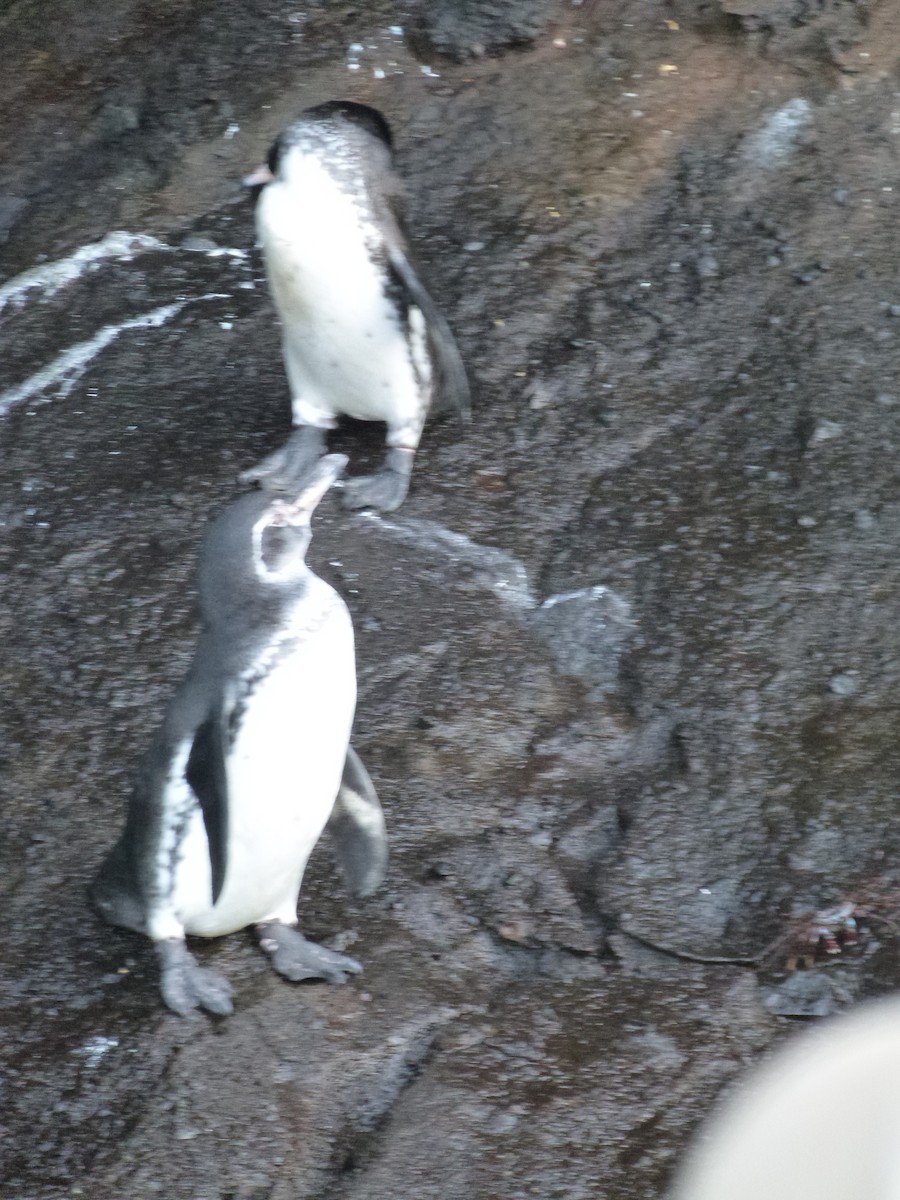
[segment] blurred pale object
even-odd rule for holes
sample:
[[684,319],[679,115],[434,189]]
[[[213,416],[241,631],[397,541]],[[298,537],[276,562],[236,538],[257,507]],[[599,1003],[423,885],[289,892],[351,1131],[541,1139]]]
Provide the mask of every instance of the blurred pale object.
[[670,1200],[900,1200],[900,998],[865,1005],[850,1015],[829,1020],[789,1042],[730,1096],[702,1129],[676,1178]]

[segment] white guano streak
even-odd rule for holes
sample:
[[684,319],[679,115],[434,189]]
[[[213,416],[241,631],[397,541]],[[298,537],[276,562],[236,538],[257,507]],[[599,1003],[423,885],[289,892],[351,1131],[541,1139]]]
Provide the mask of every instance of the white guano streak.
[[91,338],[68,348],[45,366],[21,383],[0,393],[0,417],[6,416],[13,407],[28,400],[55,385],[60,385],[55,397],[44,397],[39,401],[44,404],[57,397],[62,398],[68,396],[93,359],[122,333],[135,328],[160,327],[188,304],[210,299],[230,298],[225,293],[210,293],[202,296],[184,299],[162,306],[118,324],[104,326]]
[[66,258],[36,266],[18,275],[0,287],[0,314],[11,301],[22,299],[28,291],[38,288],[47,296],[51,296],[68,284],[78,278],[92,265],[106,259],[112,258],[121,261],[130,261],[136,254],[156,250],[171,250],[170,246],[149,235],[131,233],[119,230],[107,234],[102,240],[81,247]]

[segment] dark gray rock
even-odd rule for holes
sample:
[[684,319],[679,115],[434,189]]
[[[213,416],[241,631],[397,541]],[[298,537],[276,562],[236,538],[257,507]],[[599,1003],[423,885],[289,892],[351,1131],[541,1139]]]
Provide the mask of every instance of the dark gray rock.
[[[0,973],[3,1192],[35,1200],[135,1197],[315,1197],[658,1196],[702,1112],[786,1025],[760,1002],[763,952],[816,938],[784,914],[860,905],[859,944],[823,971],[835,1001],[897,987],[898,886],[884,868],[898,858],[896,697],[900,686],[900,512],[892,447],[900,442],[900,340],[885,307],[897,303],[895,64],[900,48],[887,3],[870,7],[869,72],[854,88],[839,87],[823,35],[834,4],[781,35],[759,28],[759,55],[708,5],[578,4],[462,10],[472,26],[448,25],[448,56],[426,75],[396,26],[397,6],[327,3],[292,12],[274,0],[184,6],[32,0],[7,6],[0,21],[0,142],[13,221],[1,247],[0,396],[30,386],[0,423],[0,786],[4,972]],[[193,565],[204,522],[237,491],[236,475],[285,438],[289,395],[242,177],[300,106],[342,95],[384,106],[394,128],[421,272],[458,337],[473,382],[474,418],[465,431],[436,415],[426,429],[409,499],[392,521],[346,516],[333,496],[317,517],[311,557],[346,598],[356,624],[360,690],[355,736],[386,809],[392,859],[384,889],[358,904],[338,888],[325,842],[304,888],[303,929],[364,963],[360,979],[332,991],[277,980],[242,934],[192,948],[235,984],[236,1015],[223,1025],[165,1014],[150,946],[93,918],[83,888],[118,831],[132,768],[191,654]],[[383,430],[347,424],[331,439],[361,474],[380,459]],[[490,62],[473,56],[505,39],[536,39]],[[783,1011],[815,1011],[827,995],[782,996]],[[115,105],[108,138],[95,124],[104,103]]]
[[546,645],[560,670],[583,680],[590,685],[595,695],[601,696],[613,691],[619,686],[621,660],[637,633],[628,602],[601,585],[549,597],[534,611],[532,626]]
[[487,54],[496,55],[506,50],[527,47],[548,26],[552,15],[547,5],[539,0],[434,0],[434,2],[419,3],[413,11],[410,29],[414,44],[419,43],[422,49],[429,48],[439,55],[458,61]]
[[820,1018],[829,1016],[848,1004],[851,998],[846,986],[830,974],[821,970],[795,971],[780,984],[770,989],[764,999],[765,1008],[776,1016],[798,1018]]
[[0,242],[4,241],[9,237],[10,233],[18,219],[22,216],[28,206],[27,200],[22,197],[11,195],[0,195]]

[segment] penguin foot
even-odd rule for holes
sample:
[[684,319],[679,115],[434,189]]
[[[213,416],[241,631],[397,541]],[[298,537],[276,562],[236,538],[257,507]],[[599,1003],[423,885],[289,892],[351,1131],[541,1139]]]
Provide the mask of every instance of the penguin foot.
[[294,982],[306,979],[322,979],[332,983],[345,983],[348,975],[361,973],[363,967],[356,960],[327,949],[309,941],[293,927],[278,921],[269,921],[257,925],[256,929],[262,949],[270,956],[274,969],[285,978]]
[[161,987],[163,998],[168,1007],[181,1016],[187,1015],[198,1007],[218,1015],[230,1015],[233,1011],[231,987],[227,980],[216,972],[200,967],[182,939],[172,938],[156,942],[155,946],[161,967]]
[[372,475],[344,481],[343,504],[348,509],[374,508],[389,513],[400,507],[408,492],[411,472],[415,451],[401,448],[391,448],[381,469]]
[[265,491],[295,494],[325,449],[325,436],[323,431],[313,426],[297,426],[283,445],[256,465],[242,472],[239,477],[242,483],[258,483]]

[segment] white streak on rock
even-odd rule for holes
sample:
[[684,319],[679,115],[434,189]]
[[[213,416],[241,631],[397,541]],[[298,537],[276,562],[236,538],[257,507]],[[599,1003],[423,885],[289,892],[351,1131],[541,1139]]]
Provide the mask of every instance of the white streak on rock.
[[119,1043],[118,1038],[99,1035],[90,1038],[82,1045],[73,1049],[72,1053],[84,1059],[87,1067],[92,1069],[96,1068],[105,1056],[110,1051],[118,1047]]
[[26,293],[34,289],[41,289],[45,296],[50,296],[78,278],[93,265],[106,259],[129,261],[138,254],[154,250],[170,250],[168,245],[149,235],[135,234],[124,231],[112,231],[100,241],[83,246],[64,259],[38,265],[11,279],[0,288],[0,313],[12,300],[21,303]]
[[747,139],[743,151],[744,159],[753,165],[761,167],[775,167],[786,163],[794,154],[813,125],[813,112],[810,104],[805,98],[795,97],[769,115],[760,128]]
[[[428,553],[436,553],[455,564],[470,569],[473,583],[477,588],[487,588],[515,608],[529,610],[535,608],[535,601],[530,588],[525,565],[506,551],[474,542],[465,535],[452,531],[434,522],[410,519],[402,524],[392,522],[367,511],[362,516],[377,523],[387,532],[399,540]],[[465,576],[458,576],[455,581],[458,586],[466,586]]]
[[178,301],[155,309],[117,324],[104,326],[93,337],[68,348],[45,366],[21,383],[0,393],[0,417],[6,416],[12,408],[53,387],[59,388],[54,396],[44,396],[40,402],[45,403],[56,397],[63,398],[67,396],[82,376],[93,359],[122,333],[135,328],[158,328],[173,317],[187,304],[207,299],[230,298],[225,294],[212,293],[202,296]]

